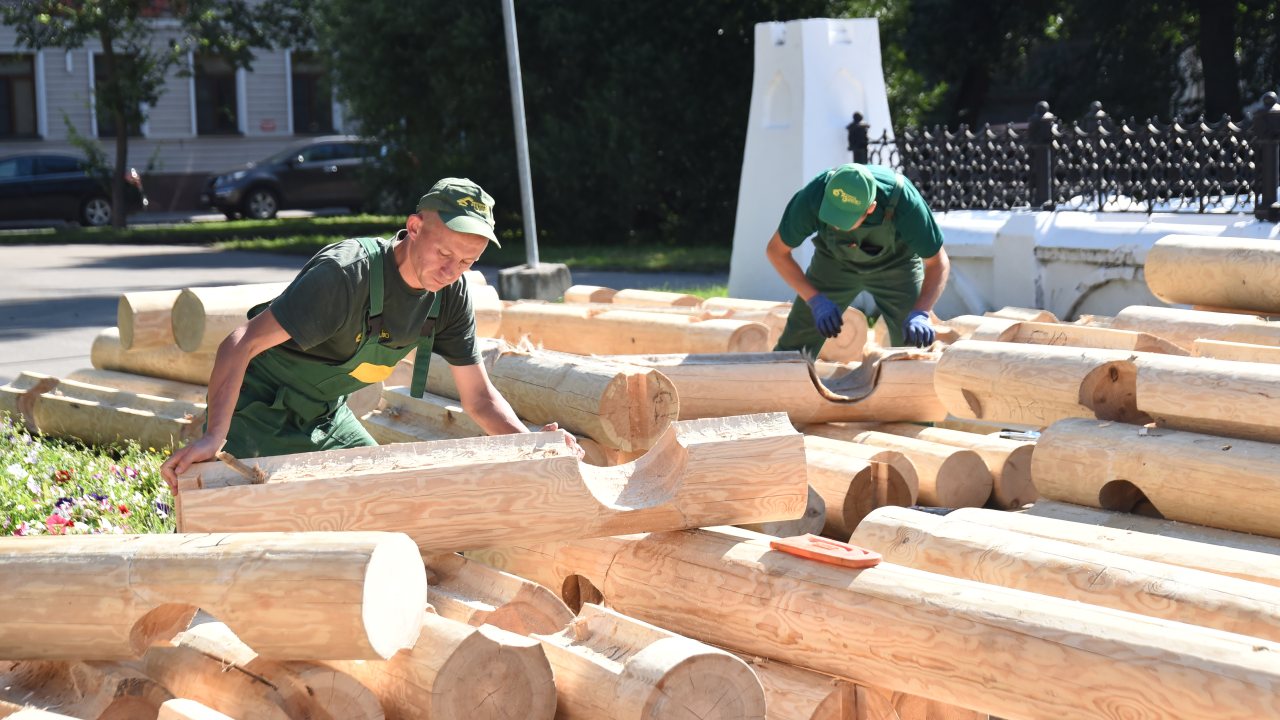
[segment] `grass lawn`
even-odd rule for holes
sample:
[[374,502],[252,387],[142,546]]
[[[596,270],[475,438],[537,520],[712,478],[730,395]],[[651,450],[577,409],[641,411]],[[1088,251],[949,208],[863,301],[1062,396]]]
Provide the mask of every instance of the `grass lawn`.
[[90,448],[56,439],[31,435],[5,415],[0,415],[0,535],[17,535],[173,532],[172,497],[159,475],[159,466],[168,454],[132,445],[112,448]]

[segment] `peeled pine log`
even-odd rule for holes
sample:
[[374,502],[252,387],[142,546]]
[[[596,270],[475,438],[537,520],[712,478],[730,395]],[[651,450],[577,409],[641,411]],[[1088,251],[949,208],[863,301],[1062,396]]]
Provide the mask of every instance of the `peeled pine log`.
[[927,571],[1169,620],[1275,641],[1280,640],[1280,589],[1211,573],[1046,539],[903,508],[881,508],[864,519],[848,541],[881,553],[887,561]]
[[556,593],[534,582],[487,566],[454,553],[431,554],[425,558],[432,605],[437,615],[476,627],[487,624],[521,635],[555,633],[566,627],[575,616]]
[[995,323],[984,323],[971,334],[970,339],[976,340],[1030,344],[1150,352],[1184,356],[1188,354],[1187,350],[1167,340],[1142,332],[1069,324],[1022,321],[1009,323],[997,318]]
[[1265,536],[1215,528],[1200,525],[1113,511],[1049,500],[1042,498],[1022,513],[1030,517],[1052,519],[1099,526],[1104,532],[1109,529],[1155,535],[1165,538],[1172,538],[1271,555],[1280,555],[1280,539]]
[[729,653],[588,603],[570,625],[556,634],[537,636],[552,666],[559,699],[556,716],[562,720],[655,720],[674,717],[696,718],[700,720],[765,720],[765,696],[760,682],[745,662]]
[[806,509],[801,517],[789,520],[774,521],[759,523],[741,523],[740,527],[756,532],[777,537],[790,537],[798,535],[821,533],[826,523],[826,507],[824,498],[811,484],[808,488],[808,497]]
[[[135,718],[154,717],[163,703],[173,697],[166,689],[144,674],[136,664],[115,662],[0,661],[0,717],[17,718],[75,718],[83,720],[131,720]],[[32,706],[56,709],[59,714],[30,707],[10,714],[6,707]]]
[[1113,329],[1139,331],[1160,337],[1190,351],[1198,338],[1264,345],[1276,345],[1280,340],[1280,324],[1255,315],[1222,313],[1149,306],[1131,306],[1124,309],[1108,322]]
[[1152,355],[1146,355],[1137,360],[1137,407],[1162,427],[1270,442],[1280,442],[1280,396],[1275,389],[1280,383],[1280,366],[1262,363]]
[[[588,436],[604,446],[628,452],[648,450],[678,417],[680,404],[675,387],[663,374],[651,368],[598,360],[565,353],[517,349],[499,340],[482,346],[483,362],[494,385],[523,420],[540,426],[553,421],[572,433]],[[433,360],[428,377],[428,391],[444,396],[458,398],[458,391],[446,363]]]
[[858,713],[858,686],[849,681],[783,663],[771,659],[738,654],[740,658],[749,665],[759,679],[764,691],[768,720],[865,720],[865,713],[860,717]]
[[[598,587],[612,609],[695,639],[854,680],[860,684],[911,694],[1004,717],[1030,720],[1205,717],[1255,720],[1280,717],[1280,646],[1267,641],[905,568],[887,562],[866,570],[840,568],[770,550],[767,537],[747,533],[697,530],[588,540],[477,553],[487,563],[545,583],[565,574],[582,574]],[[694,586],[696,594],[676,590]]]
[[941,321],[941,325],[936,328],[939,338],[952,344],[960,340],[968,339],[981,328],[989,332],[1000,330],[1016,326],[1021,320],[1010,318],[1000,318],[981,315],[961,315]]
[[296,534],[216,534],[200,535],[88,535],[0,538],[0,563],[7,575],[24,581],[0,585],[0,600],[7,609],[0,617],[0,656],[19,659],[111,659],[135,657],[157,642],[166,642],[186,626],[198,606],[232,625],[244,641],[265,657],[296,659],[387,657],[416,638],[426,594],[425,572],[416,548],[405,536],[390,533]]
[[822,535],[842,540],[847,539],[862,518],[876,508],[888,505],[909,506],[915,504],[918,498],[919,481],[914,465],[902,452],[872,446],[815,436],[806,436],[804,440],[809,483],[812,489],[823,497],[826,512]]
[[547,349],[584,355],[656,352],[686,352],[699,353],[767,351],[768,330],[762,323],[728,319],[702,320],[693,316],[627,310],[597,309],[568,305],[519,302],[506,307],[503,312],[501,335],[512,342],[525,338]]
[[501,315],[504,307],[496,288],[486,284],[474,285],[469,283],[467,287],[471,301],[476,324],[476,336],[481,337],[496,337],[501,330]]
[[611,303],[613,297],[618,291],[609,287],[585,285],[574,285],[565,290],[562,301],[566,304],[603,303]]
[[606,359],[655,369],[672,382],[679,400],[679,412],[681,420],[735,415],[766,410],[786,413],[794,423],[814,423],[844,420],[897,420],[938,421],[947,416],[933,389],[933,374],[938,354],[909,350],[894,350],[868,355],[858,366],[850,367],[823,364],[816,369],[798,352],[691,355],[615,355]]
[[236,720],[228,716],[192,700],[186,699],[173,699],[162,704],[156,720]]
[[174,345],[126,351],[121,346],[117,328],[106,328],[96,336],[91,348],[91,362],[94,368],[130,373],[200,385],[207,385],[213,368],[215,353],[186,353]]
[[132,440],[145,448],[175,448],[200,435],[206,405],[126,392],[112,388],[66,380],[36,373],[24,372],[8,385],[0,387],[0,409],[21,418],[31,431],[57,437],[78,439],[88,444],[101,445]]
[[539,641],[488,625],[477,628],[427,612],[418,641],[387,661],[331,661],[327,663],[370,688],[381,701],[387,720],[505,720],[516,717],[529,720],[550,720],[556,713],[556,689],[550,665]]
[[805,434],[873,446],[902,453],[914,465],[918,480],[918,503],[934,507],[979,507],[986,503],[992,492],[992,475],[981,457],[972,450],[893,434],[832,425],[808,425],[803,428]]
[[1263,345],[1203,339],[1198,339],[1193,344],[1191,350],[1191,356],[1237,361],[1280,364],[1280,347],[1273,345]]
[[124,372],[87,368],[73,371],[67,375],[65,379],[87,384],[101,386],[138,394],[170,399],[188,403],[206,403],[207,386]]
[[187,352],[214,353],[225,337],[248,320],[248,311],[255,306],[273,300],[288,286],[288,282],[188,288],[181,291],[172,308],[173,336],[178,347]]
[[1082,420],[1063,420],[1042,433],[1032,460],[1032,476],[1042,498],[1124,512],[1147,500],[1163,518],[1280,538],[1276,518],[1280,513],[1280,479],[1274,470],[1280,463],[1280,445],[1164,429]]
[[1035,308],[1027,308],[1012,306],[1006,306],[998,310],[984,313],[984,317],[990,317],[1011,319],[1022,322],[1049,323],[1058,323],[1059,321],[1055,314],[1047,310]]
[[227,466],[214,462],[197,464],[178,478],[177,520],[183,532],[217,530],[389,529],[409,534],[424,551],[447,551],[507,544],[520,540],[539,541],[726,523],[780,521],[803,515],[807,496],[803,442],[781,413],[673,423],[651,451],[631,464],[603,469],[580,463],[560,432],[523,434],[296,454],[255,460],[267,479],[256,485]]
[[1137,407],[1135,386],[1137,371],[1132,362],[1133,354],[1122,351],[1039,346],[964,340],[954,344],[944,353],[935,370],[934,385],[939,399],[949,412],[957,417],[1044,427],[1064,418],[1085,417],[1126,422],[1147,422],[1151,420]]
[[154,647],[145,654],[143,662],[148,674],[178,696],[190,699],[232,716],[246,718],[343,718],[349,720],[381,720],[384,715],[380,705],[373,693],[350,677],[332,668],[312,662],[275,662],[263,659],[221,622],[202,612],[197,614],[190,627],[174,637],[169,647]]
[[827,426],[833,433],[836,427],[847,431],[852,435],[866,431],[876,431],[974,451],[982,459],[993,478],[992,498],[997,506],[1004,509],[1016,509],[1033,502],[1038,498],[1031,476],[1031,458],[1034,448],[1034,442],[1016,441],[985,434],[903,423],[851,423]]
[[964,508],[949,514],[948,519],[973,523],[1151,561],[1195,569],[1273,586],[1280,587],[1280,559],[1276,555],[1215,545],[1210,543],[1111,528],[1035,515],[973,508]]
[[172,327],[172,308],[181,291],[176,290],[129,292],[121,294],[117,308],[117,324],[122,348],[128,350],[167,346],[175,343]]
[[1155,296],[1170,304],[1196,304],[1232,308],[1244,308],[1280,314],[1280,290],[1274,281],[1280,270],[1280,244],[1275,239],[1182,235],[1168,235],[1158,240],[1148,251],[1144,265],[1144,273],[1148,287]]

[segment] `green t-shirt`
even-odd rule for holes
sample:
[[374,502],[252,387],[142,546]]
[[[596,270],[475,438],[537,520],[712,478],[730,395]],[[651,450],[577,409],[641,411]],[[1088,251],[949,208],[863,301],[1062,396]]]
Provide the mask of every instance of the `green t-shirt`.
[[[896,183],[897,174],[891,168],[875,165],[865,165],[876,181],[876,208],[856,231],[841,231],[821,223],[818,214],[827,182],[838,167],[823,171],[794,195],[784,211],[778,230],[781,239],[788,247],[799,247],[809,236],[819,233],[834,244],[848,244],[885,224],[884,216]],[[912,253],[922,258],[934,257],[943,245],[943,236],[927,204],[911,181],[904,178],[902,193],[891,221],[897,241],[906,245]]]
[[[325,247],[313,257],[285,290],[270,305],[273,315],[290,337],[280,348],[293,355],[328,363],[346,362],[355,353],[367,327],[366,320],[369,310],[369,258],[357,240],[350,239]],[[434,298],[434,293],[410,288],[396,267],[391,248],[392,239],[375,238],[383,249],[384,299],[381,342],[391,347],[401,348],[416,344]],[[453,365],[469,365],[481,362],[475,341],[476,325],[465,277],[440,290],[441,303],[433,351]],[[395,239],[403,239],[407,232],[402,229]]]

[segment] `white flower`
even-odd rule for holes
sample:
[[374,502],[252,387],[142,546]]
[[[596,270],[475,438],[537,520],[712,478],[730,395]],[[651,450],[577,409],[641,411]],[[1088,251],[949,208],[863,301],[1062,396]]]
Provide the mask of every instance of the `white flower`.
[[6,469],[6,473],[16,480],[21,481],[25,480],[30,476],[22,466],[17,463],[12,463]]
[[43,492],[41,485],[33,478],[28,478],[27,481],[26,486],[29,492],[33,495],[39,497]]

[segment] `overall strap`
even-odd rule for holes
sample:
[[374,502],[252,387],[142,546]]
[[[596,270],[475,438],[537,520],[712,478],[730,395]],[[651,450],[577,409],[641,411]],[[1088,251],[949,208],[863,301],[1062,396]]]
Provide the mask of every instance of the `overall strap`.
[[369,326],[367,330],[367,336],[375,340],[381,335],[384,294],[384,265],[382,249],[375,239],[364,237],[356,239],[365,250],[370,260],[369,300]]
[[903,194],[904,182],[904,176],[899,173],[895,175],[895,185],[890,195],[884,216],[884,222],[891,222],[895,215],[897,206]]
[[423,397],[426,387],[426,383],[436,332],[436,323],[440,313],[441,299],[441,292],[436,292],[426,320],[422,327],[418,344],[410,390],[410,394],[417,399]]

